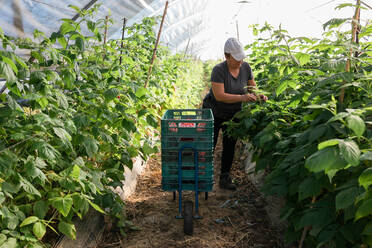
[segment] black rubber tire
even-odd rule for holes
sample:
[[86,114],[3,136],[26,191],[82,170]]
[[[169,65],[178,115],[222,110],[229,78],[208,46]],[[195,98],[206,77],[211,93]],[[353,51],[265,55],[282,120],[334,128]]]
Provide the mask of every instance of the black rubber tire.
[[187,235],[192,235],[193,233],[193,202],[191,201],[185,201],[184,204],[184,211],[183,215],[184,219],[184,233]]

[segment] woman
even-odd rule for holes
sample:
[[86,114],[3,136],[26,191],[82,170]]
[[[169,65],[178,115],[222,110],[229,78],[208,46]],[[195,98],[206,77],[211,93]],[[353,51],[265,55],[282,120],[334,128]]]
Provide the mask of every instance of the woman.
[[[211,88],[209,92],[203,100],[203,108],[211,108],[214,116],[214,148],[217,142],[219,131],[222,127],[223,137],[223,146],[221,162],[221,168],[219,184],[222,189],[236,190],[236,186],[232,182],[230,175],[230,171],[234,155],[235,149],[236,139],[229,137],[226,133],[226,125],[222,124],[227,121],[232,120],[235,113],[241,110],[242,102],[253,102],[257,100],[257,96],[253,93],[248,93],[248,88],[255,88],[256,84],[253,77],[251,68],[247,62],[243,62],[245,55],[242,45],[236,38],[229,38],[225,43],[224,50],[226,60],[213,68],[211,75]],[[258,96],[266,102],[267,98],[265,95]]]

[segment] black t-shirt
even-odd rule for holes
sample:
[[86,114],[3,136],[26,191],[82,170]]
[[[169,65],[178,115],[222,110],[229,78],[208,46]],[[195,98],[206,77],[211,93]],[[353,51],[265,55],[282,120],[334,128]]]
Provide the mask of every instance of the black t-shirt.
[[[224,87],[225,93],[241,95],[247,93],[248,80],[252,80],[253,78],[252,72],[251,68],[247,62],[243,62],[240,68],[240,70],[237,78],[232,76],[228,69],[227,63],[228,62],[224,61],[213,68],[211,75],[211,82],[218,83],[223,83]],[[230,119],[237,112],[241,110],[241,102],[233,103],[226,103],[217,101],[214,96],[211,88],[209,92],[206,96],[203,101],[203,107],[207,108],[211,108],[215,117],[225,119]]]

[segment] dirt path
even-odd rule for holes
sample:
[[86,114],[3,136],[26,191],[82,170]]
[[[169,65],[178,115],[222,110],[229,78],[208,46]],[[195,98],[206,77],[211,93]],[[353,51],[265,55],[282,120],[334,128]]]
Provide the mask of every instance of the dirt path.
[[[220,141],[216,148],[215,159],[215,184],[212,192],[209,192],[209,200],[204,200],[204,193],[199,196],[200,213],[204,219],[194,220],[194,232],[193,237],[183,234],[183,220],[174,218],[178,211],[178,201],[172,201],[173,196],[171,192],[165,192],[161,190],[161,165],[160,156],[150,160],[146,171],[139,179],[136,191],[126,202],[126,211],[128,219],[141,230],[128,232],[125,238],[121,237],[116,233],[106,232],[99,248],[118,247],[133,248],[162,247],[187,247],[198,248],[211,247],[215,248],[222,247],[263,247],[268,248],[281,247],[276,229],[270,226],[268,218],[263,208],[265,202],[258,191],[247,179],[242,168],[242,161],[238,154],[239,159],[235,159],[232,173],[238,186],[237,191],[220,190],[218,186],[218,176],[221,146]],[[184,192],[184,199],[194,200],[194,192]]]

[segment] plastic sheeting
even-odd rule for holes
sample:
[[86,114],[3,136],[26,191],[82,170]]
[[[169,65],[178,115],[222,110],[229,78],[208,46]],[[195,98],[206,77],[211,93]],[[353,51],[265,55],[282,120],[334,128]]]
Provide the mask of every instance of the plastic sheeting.
[[[0,12],[0,26],[7,35],[19,37],[32,37],[33,31],[37,29],[43,32],[48,36],[53,32],[57,31],[61,23],[61,18],[73,18],[76,13],[73,9],[68,7],[68,5],[74,5],[82,9],[92,1],[90,0],[66,0],[62,1],[58,0],[3,0]],[[180,51],[181,47],[186,47],[188,42],[191,53],[193,48],[189,41],[192,36],[203,29],[203,13],[209,0],[170,0],[168,9],[162,33],[161,41],[163,45],[169,46],[172,50],[176,50]],[[93,2],[101,5],[96,16],[96,20],[103,19],[108,15],[115,22],[108,28],[108,37],[112,39],[120,39],[122,30],[122,22],[123,18],[127,18],[127,26],[140,21],[147,16],[162,16],[166,0],[98,0]],[[155,27],[157,32],[159,27]]]
[[[279,1],[269,0],[170,0],[161,37],[161,44],[169,47],[172,51],[196,55],[203,59],[223,57],[223,44],[228,37],[239,37],[243,44],[249,44],[254,38],[249,30],[248,26],[257,23],[262,24],[267,21],[277,28],[281,23],[283,28],[288,30],[292,36],[315,36],[320,37],[323,30],[321,25],[332,18],[338,18],[353,17],[353,8],[346,8],[336,12],[335,7],[344,1],[340,0],[329,1],[325,0],[315,0],[311,1],[301,0],[283,0]],[[75,14],[74,10],[68,7],[69,3],[82,8],[91,2],[102,5],[95,16],[95,20],[104,19],[108,14],[114,22],[108,29],[108,37],[112,39],[121,39],[122,21],[126,17],[128,26],[148,16],[162,16],[166,0],[35,0],[0,0],[1,5],[0,12],[0,26],[6,34],[14,36],[22,36],[31,37],[35,28],[49,35],[58,30],[62,18],[73,18]],[[366,22],[372,18],[372,11],[369,9],[362,12],[362,21]],[[154,30],[158,32],[159,25]]]
[[[2,0],[1,2],[0,17],[0,27],[4,30],[5,34],[18,37],[22,36],[31,37],[35,28],[49,35],[53,32],[57,31],[61,23],[61,18],[73,18],[77,12],[67,6],[74,5],[80,8],[84,8],[91,0],[34,0]],[[122,19],[125,17],[129,19],[133,17],[152,2],[152,0],[98,0],[94,2],[101,5],[95,18],[97,19],[104,19],[107,14],[114,20],[114,24],[109,28],[108,32],[109,36],[122,27]]]

